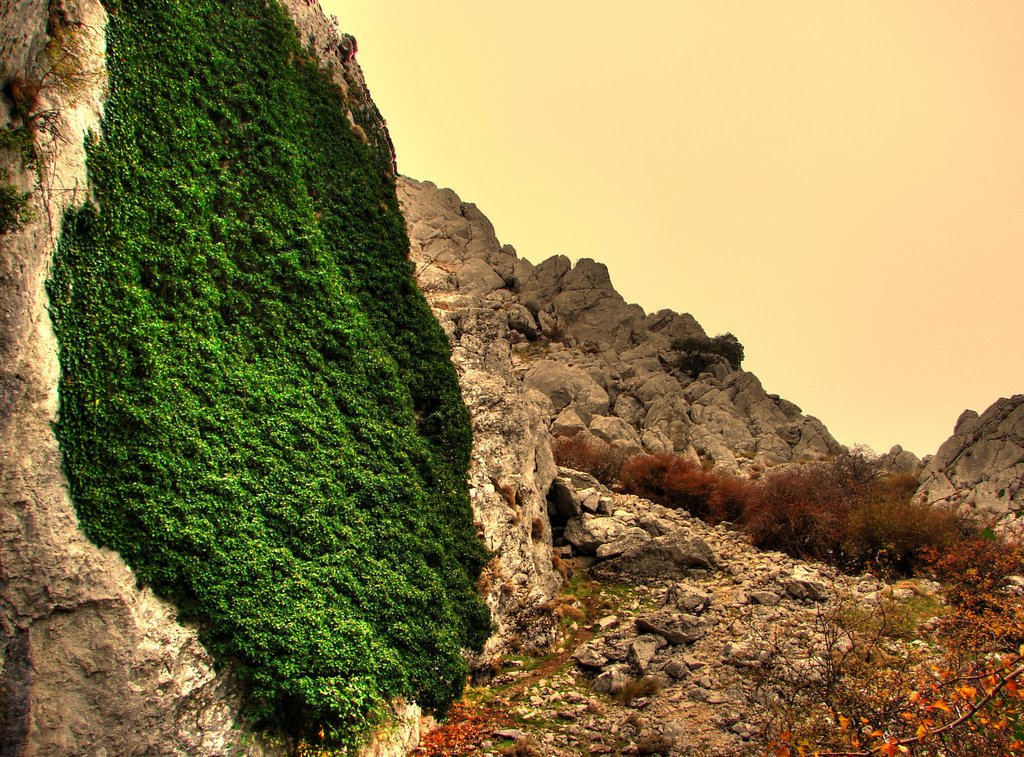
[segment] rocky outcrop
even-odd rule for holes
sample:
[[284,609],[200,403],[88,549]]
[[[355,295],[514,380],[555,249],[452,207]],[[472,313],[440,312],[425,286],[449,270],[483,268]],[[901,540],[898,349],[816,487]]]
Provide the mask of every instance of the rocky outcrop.
[[[638,306],[627,304],[613,288],[605,265],[584,258],[573,265],[565,256],[554,256],[535,266],[498,242],[492,226],[474,205],[462,202],[452,191],[402,177],[399,181],[399,192],[409,227],[418,280],[443,320],[466,320],[468,312],[489,311],[505,330],[499,345],[511,348],[511,364],[501,370],[510,387],[533,389],[550,400],[545,426],[554,434],[584,433],[629,451],[685,454],[710,460],[718,469],[736,471],[826,456],[843,450],[819,420],[803,415],[798,406],[766,391],[754,374],[733,368],[726,359],[708,356],[706,369],[694,376],[680,367],[679,351],[673,346],[686,339],[707,339],[707,335],[693,316],[665,310],[647,316]],[[496,345],[490,337],[475,337],[480,346]],[[455,344],[456,362],[464,347]],[[459,339],[467,339],[467,329],[462,328]]]
[[1024,395],[1016,395],[1010,398],[1000,398],[980,416],[975,411],[967,410],[958,418],[952,435],[927,464],[916,497],[918,501],[937,506],[949,507],[977,518],[983,523],[1019,531],[1018,519],[1024,506]]
[[878,456],[877,463],[881,470],[893,473],[912,473],[919,470],[922,465],[922,461],[913,452],[904,449],[899,445],[894,445],[887,453]]
[[[518,329],[536,332],[537,326],[531,314],[515,303],[507,283],[527,274],[530,267],[499,246],[489,221],[472,206],[464,206],[452,191],[417,192],[418,187],[402,179],[399,183],[399,196],[405,213],[418,281],[450,339],[464,397],[473,423],[473,451],[470,474],[472,508],[485,544],[495,555],[480,581],[497,630],[484,652],[484,658],[507,648],[543,649],[556,638],[556,621],[550,613],[550,601],[562,583],[552,552],[546,497],[556,472],[546,427],[556,408],[547,394],[523,383],[515,371],[513,342],[524,338]],[[580,376],[580,385],[589,388]]]
[[358,48],[356,39],[352,35],[339,32],[338,18],[325,16],[318,3],[301,0],[279,0],[294,22],[300,39],[315,53],[323,68],[330,73],[341,94],[345,115],[357,136],[370,147],[379,166],[392,177],[396,171],[396,155],[385,121],[370,95],[362,70],[356,59]]

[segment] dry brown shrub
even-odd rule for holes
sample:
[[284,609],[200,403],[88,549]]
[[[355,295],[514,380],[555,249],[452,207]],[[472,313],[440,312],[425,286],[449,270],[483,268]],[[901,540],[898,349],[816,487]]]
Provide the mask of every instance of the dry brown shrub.
[[553,438],[552,448],[556,462],[561,466],[589,473],[606,486],[610,486],[618,480],[622,468],[628,457],[628,453],[596,438],[588,438],[581,434],[577,433],[569,435],[560,435]]
[[699,517],[706,517],[709,513],[709,500],[717,487],[718,477],[690,459],[676,455],[661,454],[657,455],[639,455],[630,459],[623,465],[620,477],[620,486],[637,495],[670,507],[682,508]]
[[944,552],[955,548],[971,530],[970,524],[947,509],[934,507],[881,492],[877,498],[869,493],[849,510],[843,539],[844,567],[853,571],[869,570],[889,576],[908,576],[916,574],[926,565],[925,554],[928,549]]
[[628,706],[637,698],[654,696],[661,692],[663,688],[663,682],[659,677],[647,675],[640,678],[629,681],[616,695],[616,700],[624,705]]
[[754,487],[753,481],[727,475],[723,475],[718,478],[715,486],[708,500],[707,513],[707,518],[712,524],[724,521],[735,522],[741,520],[745,512]]
[[837,467],[829,464],[819,464],[792,467],[766,475],[751,492],[743,517],[743,524],[750,536],[752,543],[760,548],[783,551],[798,557],[834,561],[838,557],[848,515],[852,504],[849,488]]

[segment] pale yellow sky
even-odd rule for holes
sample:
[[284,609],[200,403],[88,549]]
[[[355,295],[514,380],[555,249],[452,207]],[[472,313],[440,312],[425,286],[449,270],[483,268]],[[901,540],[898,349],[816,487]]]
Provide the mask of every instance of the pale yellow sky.
[[604,261],[619,292],[649,312],[666,307],[693,314],[711,334],[732,331],[746,347],[746,365],[765,385],[821,419],[839,440],[885,450],[897,442],[921,455],[934,453],[965,407],[982,411],[998,397],[1024,392],[1021,287],[1024,252],[1024,2],[969,0],[827,2],[823,0],[622,2],[450,0],[321,0],[359,42],[359,60],[396,145],[400,173],[450,187],[490,217],[501,240],[535,263],[555,253]]

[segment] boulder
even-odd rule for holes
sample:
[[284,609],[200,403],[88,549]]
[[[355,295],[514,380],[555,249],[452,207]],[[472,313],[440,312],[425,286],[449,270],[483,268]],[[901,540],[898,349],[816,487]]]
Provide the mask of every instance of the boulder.
[[679,579],[687,576],[694,569],[710,570],[717,567],[717,560],[711,549],[703,540],[679,534],[673,534],[646,541],[628,550],[619,556],[595,565],[592,570],[594,575],[602,579],[641,583]]
[[620,393],[616,398],[612,412],[616,416],[632,426],[637,427],[642,423],[645,412],[643,404],[640,400],[630,394]]
[[641,439],[635,428],[621,418],[604,416],[594,416],[589,425],[590,432],[607,443],[612,444],[632,446],[639,448],[641,444]]
[[527,371],[523,378],[524,385],[545,394],[551,401],[555,411],[560,411],[571,403],[578,406],[595,415],[607,415],[610,402],[608,394],[585,369],[572,366],[558,360],[547,359],[535,362]]
[[828,593],[822,577],[816,572],[802,565],[798,565],[794,569],[791,576],[783,580],[782,585],[786,594],[793,599],[821,602],[828,599]]
[[676,608],[688,613],[699,614],[710,607],[712,599],[710,595],[696,588],[683,583],[676,583],[670,584],[663,601],[663,606]]
[[594,555],[600,546],[613,542],[627,530],[627,526],[621,521],[614,518],[597,516],[587,513],[571,518],[566,525],[565,538],[575,549],[584,554]]
[[608,694],[613,696],[623,691],[632,679],[630,665],[620,663],[607,666],[595,679],[592,685],[592,690],[597,693],[601,693]]
[[603,642],[600,640],[593,640],[582,645],[573,653],[572,657],[577,664],[584,668],[599,669],[608,664],[610,658],[603,653]]
[[644,634],[635,638],[630,646],[627,660],[631,668],[639,675],[645,674],[659,649],[667,645],[666,639],[656,634]]
[[534,317],[528,309],[522,305],[513,303],[507,306],[508,326],[510,330],[518,332],[524,335],[527,339],[532,341],[537,339],[540,334],[540,328]]
[[651,539],[651,535],[646,530],[636,527],[629,527],[612,541],[601,545],[596,549],[595,556],[600,559],[606,559],[618,556],[638,546]]
[[645,317],[642,309],[635,305],[629,305],[612,287],[607,268],[604,264],[585,258],[579,260],[575,266],[564,274],[560,282],[560,291],[551,299],[551,305],[560,322],[564,323],[567,333],[581,343],[592,343],[602,348],[615,346],[620,348],[632,343],[638,333],[642,331],[642,324]]
[[485,295],[491,292],[505,287],[505,282],[484,259],[472,259],[465,262],[459,267],[456,275],[459,289],[467,291],[472,294]]
[[558,436],[571,436],[587,430],[588,426],[588,422],[591,417],[589,412],[585,408],[578,406],[570,406],[563,409],[551,424],[550,430],[553,435]]
[[689,644],[694,642],[706,635],[707,630],[696,615],[666,611],[661,611],[656,613],[640,615],[636,621],[638,629],[647,633],[660,635],[671,645]]

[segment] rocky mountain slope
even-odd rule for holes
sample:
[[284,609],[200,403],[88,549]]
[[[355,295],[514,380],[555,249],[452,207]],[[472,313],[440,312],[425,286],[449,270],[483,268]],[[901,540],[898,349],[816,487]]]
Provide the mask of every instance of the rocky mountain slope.
[[1020,530],[1017,520],[1024,505],[1024,394],[1001,398],[980,415],[975,411],[967,410],[958,418],[952,435],[927,463],[915,498],[930,505],[948,507],[975,516],[985,523],[1016,532]]
[[[796,680],[807,690],[826,678],[844,644],[862,643],[856,625],[838,634],[834,621],[852,612],[902,617],[912,624],[927,619],[938,604],[935,585],[922,580],[888,587],[871,576],[845,576],[831,568],[752,548],[743,534],[723,526],[711,527],[680,510],[665,508],[637,497],[613,493],[585,474],[561,468],[554,483],[568,516],[566,562],[601,581],[572,575],[565,593],[552,603],[565,633],[549,654],[525,661],[515,655],[495,656],[482,686],[473,689],[447,725],[427,734],[417,754],[532,754],[573,756],[590,754],[739,755],[763,753],[762,729],[770,722],[777,692]],[[914,644],[894,638],[885,640],[885,655],[914,656]]]
[[[646,313],[617,294],[603,264],[557,256],[534,265],[499,243],[489,221],[476,207],[429,183],[397,179],[417,281],[447,334],[473,430],[468,492],[478,532],[491,556],[478,584],[491,612],[495,633],[471,662],[477,680],[490,679],[490,688],[472,693],[493,721],[477,733],[479,753],[495,752],[507,740],[535,741],[541,754],[618,753],[726,754],[744,751],[760,729],[751,714],[765,702],[764,671],[802,677],[822,664],[831,643],[820,619],[850,603],[879,608],[886,597],[912,603],[931,590],[923,585],[893,591],[867,576],[851,578],[774,553],[760,553],[726,527],[711,528],[681,512],[609,491],[587,476],[555,466],[551,435],[576,434],[629,452],[682,453],[720,471],[748,473],[834,454],[843,449],[821,422],[766,389],[735,358],[721,353],[691,314]],[[32,166],[7,142],[0,151],[9,185],[29,195],[24,225],[0,237],[0,497],[0,754],[283,754],[293,745],[265,740],[240,715],[243,688],[228,668],[216,667],[195,626],[179,623],[178,609],[145,588],[116,552],[98,546],[83,534],[54,434],[61,375],[46,289],[65,211],[95,196],[84,165],[86,133],[97,132],[108,90],[104,59],[107,6],[95,0],[18,0],[0,7],[4,133],[20,128],[29,114],[19,82],[30,79],[56,40],[74,52],[78,74],[69,87],[41,88],[32,112],[43,113]],[[933,460],[920,497],[985,511],[1007,503],[1016,511],[1022,473],[1020,396],[959,422],[956,434]],[[355,58],[356,45],[306,0],[282,0],[302,40],[332,73],[341,122],[368,151],[374,181],[392,181],[395,153]],[[396,722],[364,749],[367,755],[404,754],[419,737],[416,704],[393,701]],[[517,666],[514,654],[552,655],[535,670]],[[891,467],[913,467],[913,459],[894,449]],[[408,412],[414,426],[437,407]],[[431,527],[444,532],[455,522],[435,517]],[[376,611],[369,620],[402,630]],[[398,399],[382,415],[402,415]],[[226,473],[215,483],[237,492]],[[403,487],[381,486],[378,500]],[[580,581],[584,570],[606,582]],[[385,591],[360,601],[387,600]]]
[[[499,244],[490,221],[473,205],[462,201],[452,191],[402,177],[399,188],[420,286],[456,341],[455,364],[487,370],[490,364],[524,390],[542,395],[540,409],[552,433],[580,432],[635,451],[685,454],[703,458],[720,470],[745,470],[826,456],[843,449],[819,420],[803,414],[798,406],[766,391],[754,374],[736,368],[723,358],[709,358],[700,370],[688,371],[680,365],[680,347],[687,340],[708,340],[708,336],[692,315],[663,310],[647,316],[639,306],[627,304],[613,288],[605,265],[585,258],[572,265],[565,256],[555,256],[535,265],[517,256],[513,247]],[[488,312],[499,328],[500,347],[484,334],[475,335],[476,321],[467,321],[467,314]],[[476,354],[462,345],[475,340],[485,352]]]

